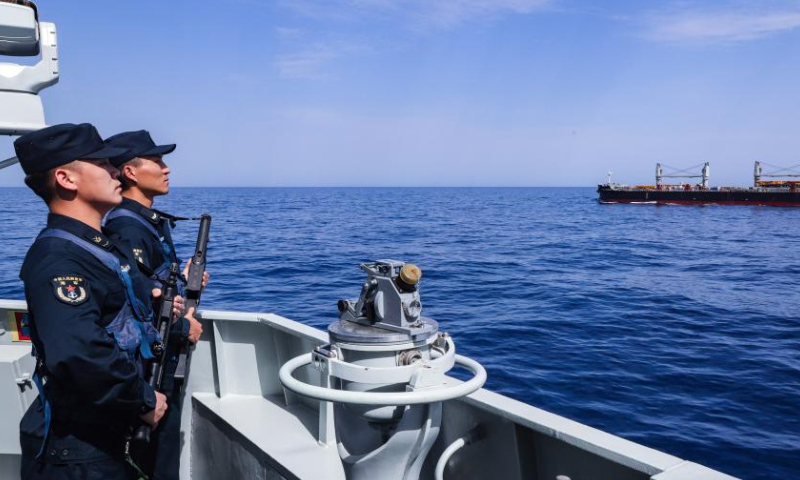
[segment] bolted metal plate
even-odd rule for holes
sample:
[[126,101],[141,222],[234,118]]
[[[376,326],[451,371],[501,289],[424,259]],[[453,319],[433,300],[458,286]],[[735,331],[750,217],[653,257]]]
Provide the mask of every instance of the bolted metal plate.
[[422,341],[436,335],[438,331],[438,322],[430,318],[420,317],[421,321],[417,327],[396,327],[390,330],[376,326],[370,326],[344,320],[338,320],[331,324],[328,329],[331,342],[337,342],[371,344],[393,344]]

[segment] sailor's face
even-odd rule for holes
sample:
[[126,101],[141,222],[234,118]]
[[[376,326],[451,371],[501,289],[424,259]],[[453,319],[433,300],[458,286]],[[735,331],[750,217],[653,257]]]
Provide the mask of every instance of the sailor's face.
[[163,195],[169,193],[169,177],[170,169],[163,160],[162,156],[148,156],[138,157],[142,160],[136,168],[136,179],[138,188],[144,192],[153,195]]
[[77,186],[78,195],[87,202],[95,205],[102,210],[120,204],[122,200],[121,191],[121,185],[117,178],[119,171],[109,163],[108,159],[96,159],[94,160],[82,160],[77,163],[75,182]]

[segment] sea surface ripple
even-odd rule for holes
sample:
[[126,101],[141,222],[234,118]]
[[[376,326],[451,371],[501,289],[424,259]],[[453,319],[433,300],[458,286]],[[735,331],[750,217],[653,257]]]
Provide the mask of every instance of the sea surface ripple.
[[[489,373],[487,388],[606,431],[748,480],[800,479],[800,209],[772,207],[601,205],[590,188],[457,188],[449,189],[351,188],[179,188],[157,202],[159,208],[180,215],[213,214],[209,269],[213,278],[204,299],[205,308],[272,312],[324,329],[336,316],[336,300],[357,297],[364,277],[358,263],[381,258],[399,259],[419,264],[424,271],[421,289],[424,312],[454,336],[460,352],[482,361]],[[44,222],[46,211],[40,201],[25,189],[0,189],[1,298],[24,298],[17,274],[25,251]],[[184,222],[175,230],[178,249],[184,258],[191,256],[197,225]]]

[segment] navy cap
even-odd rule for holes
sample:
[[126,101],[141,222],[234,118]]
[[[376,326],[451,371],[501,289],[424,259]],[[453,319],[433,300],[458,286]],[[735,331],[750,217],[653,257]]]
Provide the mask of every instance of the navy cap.
[[109,159],[115,167],[119,167],[136,157],[147,156],[158,156],[168,154],[175,150],[177,144],[160,145],[156,145],[152,139],[148,131],[144,130],[123,132],[106,139],[106,143],[111,146],[123,148],[128,152]]
[[100,159],[114,157],[125,154],[126,149],[108,146],[102,139],[95,127],[87,122],[80,124],[59,124],[26,134],[15,140],[14,145],[16,153],[24,172],[28,174],[44,172],[77,159]]

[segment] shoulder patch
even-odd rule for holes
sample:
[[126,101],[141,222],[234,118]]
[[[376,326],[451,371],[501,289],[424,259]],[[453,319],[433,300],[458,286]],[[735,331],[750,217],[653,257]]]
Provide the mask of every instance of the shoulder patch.
[[88,290],[86,282],[82,276],[74,275],[65,275],[63,276],[57,276],[52,279],[55,295],[58,300],[69,305],[79,305],[85,302],[88,298]]

